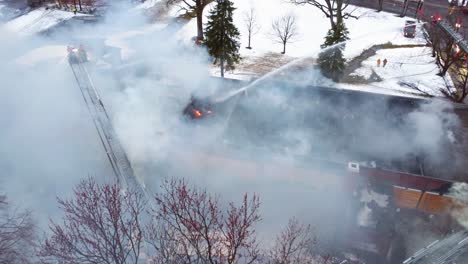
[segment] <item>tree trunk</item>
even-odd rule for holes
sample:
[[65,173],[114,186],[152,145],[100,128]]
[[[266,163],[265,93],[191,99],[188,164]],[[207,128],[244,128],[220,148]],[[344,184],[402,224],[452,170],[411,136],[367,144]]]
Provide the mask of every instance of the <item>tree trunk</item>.
[[224,56],[222,55],[220,59],[220,65],[221,73],[221,77],[224,78]]
[[406,16],[407,11],[409,3],[409,0],[405,0],[404,2],[402,11],[401,16],[402,17]]
[[465,98],[466,98],[466,97],[468,93],[466,85],[467,86],[468,77],[467,79],[466,77],[463,83],[461,88],[463,89],[461,95],[458,99],[457,101],[460,103],[463,103]]
[[440,71],[440,76],[443,76],[441,77],[445,76],[449,68],[450,67],[447,67],[443,66],[441,72]]
[[199,40],[203,40],[204,39],[203,28],[203,10],[201,7],[197,6],[196,8],[197,26],[197,37]]
[[81,12],[82,10],[82,2],[81,1],[83,0],[79,0],[79,6]]
[[248,37],[248,47],[246,48],[250,49],[251,48],[250,44],[251,46],[251,33],[249,30]]
[[283,50],[282,54],[285,54],[286,50],[286,46],[287,42],[283,42]]
[[379,4],[378,9],[379,12],[383,10],[383,4],[384,0],[379,0]]

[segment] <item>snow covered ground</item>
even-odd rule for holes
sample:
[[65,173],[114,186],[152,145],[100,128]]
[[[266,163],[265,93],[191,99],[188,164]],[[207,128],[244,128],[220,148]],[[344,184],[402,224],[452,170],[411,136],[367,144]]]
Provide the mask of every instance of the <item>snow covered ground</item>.
[[[271,31],[271,27],[272,21],[276,18],[286,14],[294,14],[297,20],[299,35],[297,41],[288,45],[286,54],[293,57],[316,56],[327,32],[330,26],[327,18],[317,9],[311,6],[306,5],[302,6],[297,6],[282,0],[233,0],[236,9],[234,15],[234,21],[241,33],[241,54],[245,57],[260,56],[270,52],[276,52],[280,53],[283,50],[281,45],[272,40]],[[395,44],[424,43],[421,33],[414,39],[405,38],[402,33],[403,26],[406,18],[400,18],[388,13],[382,12],[378,13],[373,10],[362,8],[357,8],[350,6],[349,11],[354,10],[353,15],[360,17],[357,20],[353,18],[346,20],[346,24],[349,29],[351,41],[347,45],[345,56],[349,58],[356,56],[364,49],[378,43],[382,43],[391,42]],[[244,49],[247,44],[247,32],[244,21],[245,14],[251,8],[255,8],[257,15],[258,23],[261,27],[258,33],[253,37],[252,44],[253,50]],[[192,19],[184,28],[181,32],[181,37],[188,40],[196,34],[196,20]],[[211,5],[206,9],[204,13],[206,21]]]
[[[226,77],[246,80],[263,75],[287,63],[295,63],[294,60],[299,58],[310,57],[311,61],[317,58],[320,48],[329,27],[329,20],[316,8],[308,5],[297,6],[282,0],[234,0],[235,9],[234,16],[234,21],[241,33],[241,55],[244,59],[235,71],[226,73]],[[423,48],[411,48],[379,51],[377,55],[365,61],[363,67],[357,71],[356,75],[368,76],[377,57],[385,57],[390,61],[386,68],[381,68],[376,71],[384,81],[370,85],[359,85],[341,84],[336,86],[345,89],[363,89],[369,91],[396,94],[428,94],[440,96],[440,89],[445,83],[441,77],[436,76],[437,68],[427,49]],[[345,21],[350,33],[344,54],[347,60],[354,58],[373,45],[391,42],[396,45],[418,45],[426,43],[419,23],[415,38],[404,38],[403,33],[403,27],[407,18],[401,18],[389,13],[351,6],[347,7],[358,19],[349,18]],[[294,14],[297,19],[299,35],[297,41],[287,45],[287,50],[285,55],[280,54],[283,47],[272,39],[271,26],[273,19],[286,14]],[[247,31],[244,21],[245,13],[251,9],[255,9],[260,30],[252,38],[251,50],[245,48],[247,44]],[[196,33],[196,20],[192,19],[179,33],[178,37],[189,44]],[[416,85],[421,91],[400,85],[399,83],[411,83]],[[217,67],[212,67],[211,74],[218,76],[220,71]],[[204,12],[206,23],[211,5]]]
[[[318,55],[324,37],[329,27],[328,19],[317,9],[311,6],[297,6],[282,0],[234,0],[235,7],[234,20],[241,33],[241,53],[243,60],[234,71],[228,72],[224,75],[228,78],[247,80],[259,77],[288,63],[295,64],[297,59],[309,58],[306,64],[313,64]],[[438,70],[427,48],[402,48],[390,50],[381,50],[374,56],[365,60],[360,68],[352,74],[368,78],[373,70],[383,80],[366,84],[335,84],[327,80],[319,81],[319,84],[334,86],[344,89],[352,89],[383,93],[400,94],[426,94],[441,96],[440,90],[445,84],[444,79],[436,75]],[[344,54],[348,61],[373,45],[391,42],[396,45],[425,43],[422,32],[419,28],[414,39],[404,37],[402,31],[406,18],[401,18],[388,13],[350,6],[348,8],[358,19],[349,18],[345,21],[350,33]],[[73,18],[73,13],[57,10],[47,10],[43,8],[39,8],[6,23],[6,28],[14,32],[33,33],[44,31],[58,24],[62,21]],[[160,22],[139,28],[111,32],[105,37],[105,45],[120,49],[121,59],[130,63],[136,47],[131,47],[133,38],[148,36],[164,28],[168,24]],[[286,14],[294,14],[297,20],[299,35],[295,42],[288,44],[286,55],[281,54],[282,46],[273,40],[271,33],[271,24],[274,19]],[[245,48],[247,44],[247,30],[244,22],[245,14],[254,7],[260,30],[252,37],[251,50]],[[192,19],[181,28],[175,37],[188,45],[193,45],[193,37],[196,33],[196,20]],[[149,0],[136,6],[134,10],[154,10],[160,8],[161,0]],[[386,68],[375,68],[375,62],[378,57],[389,59],[389,63]],[[18,61],[23,64],[28,60],[35,62],[40,50],[36,50],[36,55],[30,54]],[[170,17],[176,16],[178,7],[165,8],[164,13]],[[212,66],[210,71],[213,76],[220,76],[219,67]],[[55,49],[50,57],[62,57],[63,52]],[[213,3],[205,9],[205,23]]]
[[[439,71],[434,59],[431,55],[431,49],[428,47],[417,47],[413,48],[406,48],[386,49],[377,51],[377,54],[369,58],[362,63],[362,67],[356,70],[354,73],[367,79],[371,76],[373,70],[383,81],[374,84],[375,85],[406,92],[420,92],[432,95],[440,96],[444,95],[439,90],[446,85],[444,80],[441,76],[436,75]],[[377,67],[376,63],[377,59],[388,60],[386,67]],[[448,84],[452,86],[451,81],[447,80]]]
[[44,31],[52,27],[57,25],[63,21],[68,20],[76,16],[87,16],[83,14],[79,14],[75,15],[71,12],[68,12],[60,10],[42,8],[38,8],[26,14],[7,22],[5,26],[9,30],[14,32],[18,32],[28,34],[32,34]]

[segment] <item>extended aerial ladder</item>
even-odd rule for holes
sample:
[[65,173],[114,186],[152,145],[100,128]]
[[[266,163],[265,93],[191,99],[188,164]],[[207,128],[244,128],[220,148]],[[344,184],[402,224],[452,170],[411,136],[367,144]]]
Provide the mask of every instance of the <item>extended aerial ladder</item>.
[[118,183],[125,189],[131,188],[148,197],[146,190],[143,184],[139,182],[135,175],[130,162],[124,150],[112,125],[110,118],[102,101],[101,95],[94,85],[86,68],[87,57],[85,52],[82,48],[78,49],[68,48],[68,60],[86,105],[90,113],[102,144]]

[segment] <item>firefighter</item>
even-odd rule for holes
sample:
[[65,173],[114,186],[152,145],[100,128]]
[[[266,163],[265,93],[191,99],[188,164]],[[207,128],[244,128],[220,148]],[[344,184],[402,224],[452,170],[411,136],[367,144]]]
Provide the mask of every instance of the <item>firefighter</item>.
[[379,57],[377,60],[377,67],[380,67],[381,61],[381,60]]
[[388,62],[386,58],[383,60],[383,67],[385,67],[387,63]]

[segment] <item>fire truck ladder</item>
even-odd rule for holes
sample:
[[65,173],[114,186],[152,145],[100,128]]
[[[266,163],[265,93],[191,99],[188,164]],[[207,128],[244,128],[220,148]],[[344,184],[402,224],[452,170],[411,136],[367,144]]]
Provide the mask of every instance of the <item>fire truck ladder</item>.
[[437,264],[456,263],[457,258],[468,251],[468,231],[462,231],[453,234],[442,240],[437,240],[432,243],[426,247],[418,251],[411,257],[404,261],[403,264]]
[[129,160],[116,134],[102,100],[99,92],[95,87],[83,62],[73,60],[69,60],[69,63],[81,92],[84,100],[90,113],[97,131],[100,139],[118,183],[123,189],[132,188],[142,194],[148,199],[148,195],[146,189],[137,179]]

